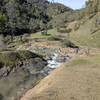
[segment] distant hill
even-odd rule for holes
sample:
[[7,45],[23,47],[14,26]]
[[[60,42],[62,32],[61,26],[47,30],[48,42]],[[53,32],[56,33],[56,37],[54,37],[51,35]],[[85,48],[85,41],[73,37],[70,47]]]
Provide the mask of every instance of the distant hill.
[[69,12],[74,10],[70,8],[65,6],[65,5],[58,3],[49,3],[48,7],[47,12],[50,16],[54,17],[65,12]]
[[[54,28],[58,26],[62,23],[63,24],[68,21],[72,21],[74,19],[72,18],[76,19],[73,17],[72,17],[74,13],[74,10],[62,4],[58,3],[49,3],[47,10],[47,13],[52,19],[49,21],[48,26],[49,27],[53,26],[51,27]],[[71,15],[72,15],[72,16],[71,17]]]

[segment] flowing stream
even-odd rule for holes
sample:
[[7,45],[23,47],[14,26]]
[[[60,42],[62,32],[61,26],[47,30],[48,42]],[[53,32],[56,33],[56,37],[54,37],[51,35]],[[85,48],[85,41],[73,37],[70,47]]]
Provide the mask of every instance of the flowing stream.
[[61,67],[59,66],[70,59],[71,58],[67,55],[62,57],[63,58],[62,60],[59,56],[59,54],[55,53],[51,56],[51,59],[47,60],[48,64],[40,73],[41,73],[47,76],[49,74],[55,69],[59,67]]
[[56,53],[54,53],[52,59],[47,61],[48,63],[47,67],[51,68],[55,68],[59,67],[62,63],[58,62],[57,61],[58,54]]

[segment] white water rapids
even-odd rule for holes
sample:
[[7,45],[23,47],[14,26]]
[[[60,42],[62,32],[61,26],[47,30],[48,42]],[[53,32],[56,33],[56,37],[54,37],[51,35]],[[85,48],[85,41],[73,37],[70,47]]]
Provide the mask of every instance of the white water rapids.
[[59,66],[63,63],[57,62],[57,60],[58,54],[56,53],[54,53],[52,59],[47,61],[48,63],[47,67],[55,69],[54,68],[60,67]]

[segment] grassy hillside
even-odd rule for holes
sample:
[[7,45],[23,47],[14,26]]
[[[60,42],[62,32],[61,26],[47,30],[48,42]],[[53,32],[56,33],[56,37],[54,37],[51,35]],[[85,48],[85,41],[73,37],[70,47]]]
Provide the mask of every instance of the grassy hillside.
[[[72,41],[78,45],[82,46],[95,47],[100,47],[100,40],[99,42],[100,36],[100,1],[98,0],[89,0],[86,2],[86,6],[85,8],[80,10],[81,11],[78,11],[80,18],[78,21],[77,19],[75,23],[74,23],[69,25],[70,26],[72,27],[73,32],[70,33],[70,37],[71,41]],[[73,24],[74,24],[74,28],[73,25]]]
[[99,42],[100,36],[100,28],[99,30],[100,26],[99,23],[96,27],[96,20],[98,17],[97,16],[99,15],[95,15],[94,17],[90,19],[85,19],[84,21],[84,19],[76,23],[79,24],[79,28],[78,29],[73,31],[70,35],[71,40],[77,44],[80,45],[94,47],[100,47],[100,40]]

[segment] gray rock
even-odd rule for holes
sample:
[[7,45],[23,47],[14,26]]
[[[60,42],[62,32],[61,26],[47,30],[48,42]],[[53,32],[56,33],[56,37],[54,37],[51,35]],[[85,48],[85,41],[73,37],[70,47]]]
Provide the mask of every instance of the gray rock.
[[8,74],[8,71],[6,67],[2,67],[0,70],[0,77],[5,76],[9,75]]

